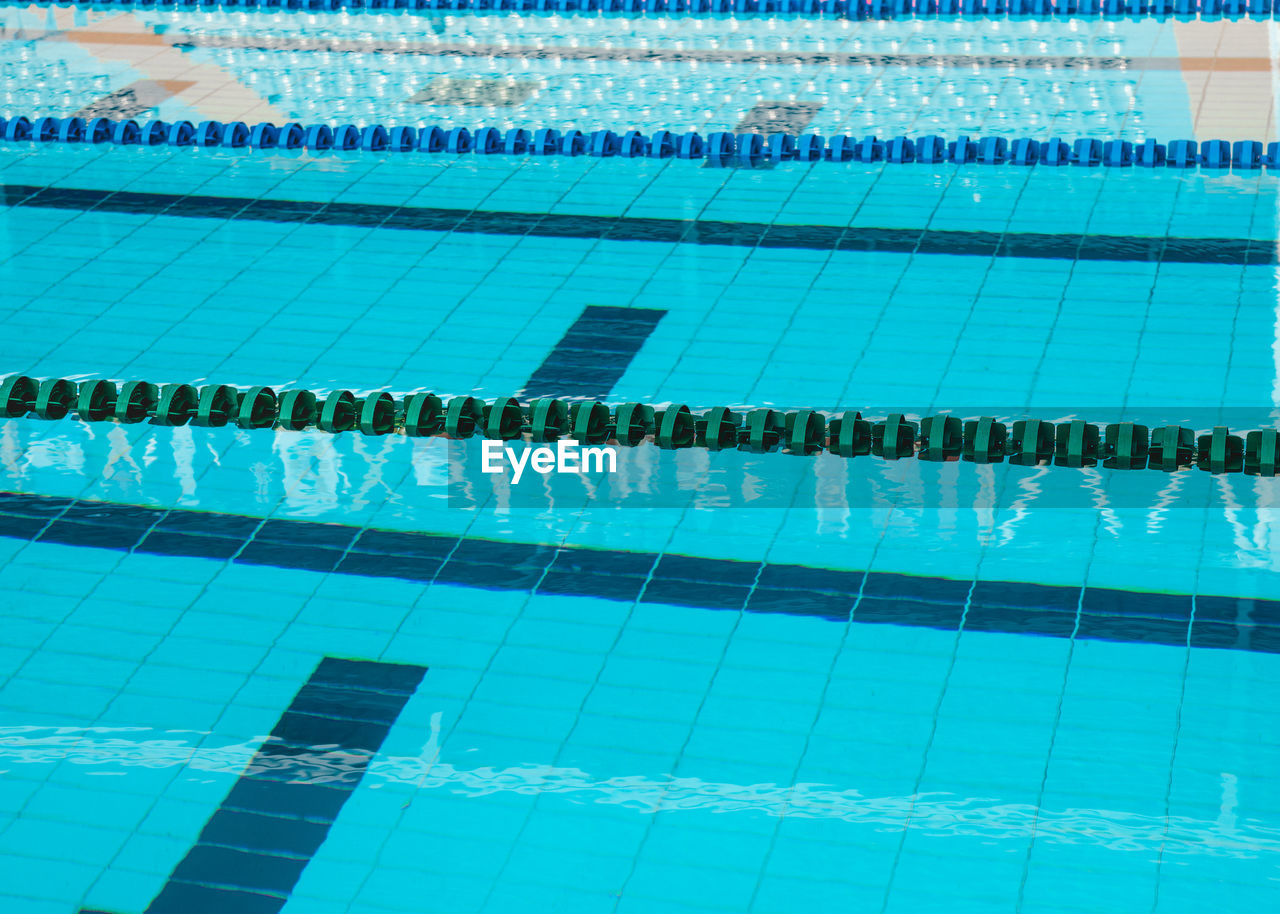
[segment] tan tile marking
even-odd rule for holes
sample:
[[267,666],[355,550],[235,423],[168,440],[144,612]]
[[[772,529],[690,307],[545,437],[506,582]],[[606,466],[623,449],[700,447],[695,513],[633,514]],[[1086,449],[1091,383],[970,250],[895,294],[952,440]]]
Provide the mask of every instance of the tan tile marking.
[[1182,74],[1188,90],[1195,139],[1254,140],[1270,141],[1276,139],[1273,115],[1275,103],[1268,23],[1224,20],[1171,22],[1180,55]]
[[154,33],[132,14],[125,13],[105,18],[85,27],[71,29],[49,38],[74,42],[99,60],[124,63],[147,79],[162,85],[185,83],[173,96],[197,110],[201,117],[225,121],[242,120],[250,123],[261,120],[286,121],[289,117],[219,66],[198,62],[172,45],[172,41]]
[[1180,61],[1182,70],[1210,70],[1220,72],[1270,72],[1271,62],[1269,58],[1223,56],[1215,58],[1211,57],[1181,57]]

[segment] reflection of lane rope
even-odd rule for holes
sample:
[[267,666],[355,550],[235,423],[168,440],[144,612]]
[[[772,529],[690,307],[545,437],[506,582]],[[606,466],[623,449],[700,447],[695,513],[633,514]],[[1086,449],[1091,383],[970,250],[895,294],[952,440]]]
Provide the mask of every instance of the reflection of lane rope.
[[333,390],[322,398],[308,389],[277,392],[262,385],[243,390],[225,385],[154,384],[135,380],[119,386],[107,380],[34,379],[17,374],[0,382],[0,418],[36,417],[52,420],[73,416],[83,421],[219,427],[230,424],[247,429],[317,429],[332,433],[357,430],[371,436],[399,433],[412,437],[438,436],[550,443],[563,439],[590,445],[613,444],[632,447],[648,441],[668,451],[696,447],[712,451],[734,449],[755,453],[777,451],[806,457],[824,451],[848,458],[873,455],[889,460],[909,458],[938,462],[961,460],[984,464],[1004,462],[1025,466],[1049,465],[1078,468],[1151,469],[1173,472],[1192,466],[1214,474],[1280,475],[1280,430],[1252,430],[1241,436],[1220,425],[1201,435],[1183,426],[1150,427],[1130,422],[1111,423],[1102,428],[1080,419],[1056,424],[1027,418],[1007,424],[989,416],[966,420],[942,413],[914,420],[899,412],[873,423],[854,410],[832,415],[810,409],[787,411],[758,408],[741,413],[719,406],[697,415],[683,403],[658,408],[634,402],[610,407],[597,401],[574,402],[546,397],[523,405],[511,396],[489,402],[464,395],[446,400],[424,391],[399,397],[383,391],[359,397],[347,390]]
[[[690,777],[633,775],[598,778],[576,768],[531,765],[462,769],[438,760],[438,748],[430,743],[419,756],[374,758],[364,773],[364,784],[373,789],[385,784],[413,785],[473,797],[510,793],[525,795],[562,794],[572,801],[622,806],[642,814],[698,809],[718,813],[745,812],[813,819],[837,819],[882,828],[902,828],[912,796],[866,796],[855,789],[838,790],[822,783],[737,785]],[[972,836],[990,839],[1026,837],[1035,823],[1036,836],[1064,844],[1103,846],[1117,851],[1153,852],[1163,846],[1168,854],[1241,858],[1280,853],[1280,829],[1235,816],[1216,820],[1081,808],[1046,811],[1027,804],[938,792],[917,796],[910,826],[935,836]],[[142,728],[69,728],[12,726],[0,728],[0,766],[64,763],[93,767],[150,768],[184,767],[190,771],[237,776],[245,774],[261,739],[219,746],[193,745],[174,734]],[[356,783],[360,776],[349,755],[317,747],[282,759],[273,771],[299,783]]]
[[0,139],[13,142],[97,144],[273,150],[344,151],[465,154],[705,159],[712,164],[756,163],[788,160],[904,164],[963,164],[1045,166],[1200,168],[1206,172],[1273,170],[1280,168],[1280,142],[1208,140],[1177,140],[1164,144],[1152,139],[1141,142],[1080,138],[1071,143],[1057,136],[1049,139],[959,136],[951,140],[938,135],[891,138],[750,133],[657,131],[649,135],[636,130],[571,130],[482,127],[478,129],[371,125],[284,124],[205,121],[150,121],[18,116],[0,120]]

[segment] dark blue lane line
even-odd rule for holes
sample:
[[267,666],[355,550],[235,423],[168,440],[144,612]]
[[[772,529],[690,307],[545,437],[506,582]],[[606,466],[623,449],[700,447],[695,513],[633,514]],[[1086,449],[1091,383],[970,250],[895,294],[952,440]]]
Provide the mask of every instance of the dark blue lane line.
[[523,400],[551,397],[567,400],[602,400],[606,398],[657,325],[668,312],[658,309],[593,306],[587,307],[532,375],[519,396]]
[[405,705],[427,671],[421,666],[326,657],[321,661],[199,835],[197,841],[146,910],[146,914],[277,914],[284,906],[308,862],[312,859]]
[[868,252],[1157,263],[1168,262],[1267,265],[1277,264],[1276,241],[1250,238],[1142,236],[781,224],[495,211],[340,202],[303,201],[6,184],[0,186],[0,206],[241,221],[348,226],[414,231],[628,241],[829,251]]
[[1172,594],[996,581],[977,581],[661,554],[528,544],[310,522],[273,520],[183,509],[159,510],[130,505],[0,492],[0,536],[162,555],[210,558],[240,563],[458,585],[500,591],[523,591],[740,611],[781,614],[867,623],[917,626],[955,631],[963,619],[966,630],[1105,640],[1221,648],[1280,654],[1280,601],[1209,595]]

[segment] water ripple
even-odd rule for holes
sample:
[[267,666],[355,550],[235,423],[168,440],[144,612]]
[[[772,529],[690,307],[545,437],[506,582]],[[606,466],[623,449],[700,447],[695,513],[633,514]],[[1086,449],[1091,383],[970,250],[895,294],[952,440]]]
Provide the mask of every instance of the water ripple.
[[[433,722],[433,736],[420,755],[378,757],[369,764],[363,778],[370,788],[398,784],[474,797],[503,793],[562,795],[574,803],[617,805],[645,814],[698,809],[720,814],[750,812],[795,818],[838,819],[884,831],[910,827],[932,836],[1024,839],[1031,835],[1053,843],[1102,846],[1117,851],[1243,858],[1280,853],[1280,828],[1234,818],[1211,820],[1185,816],[1156,816],[1108,809],[1072,808],[1053,810],[986,797],[962,797],[945,791],[903,796],[868,796],[859,791],[815,783],[742,785],[689,777],[632,775],[601,778],[577,768],[527,764],[502,768],[461,768],[438,760],[438,719]],[[189,731],[156,731],[145,727],[75,728],[0,726],[0,766],[66,763],[107,768],[186,768],[193,771],[234,775],[257,773],[301,783],[356,783],[367,755],[333,746],[298,748],[286,756],[264,757],[256,754],[264,738],[222,745],[203,744],[206,734]],[[148,738],[148,734],[162,732],[170,736]]]

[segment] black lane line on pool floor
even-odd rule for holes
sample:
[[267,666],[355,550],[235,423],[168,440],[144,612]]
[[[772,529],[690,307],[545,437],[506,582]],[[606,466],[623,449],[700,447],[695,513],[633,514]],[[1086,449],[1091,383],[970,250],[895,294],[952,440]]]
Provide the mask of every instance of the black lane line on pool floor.
[[661,319],[667,314],[666,310],[601,306],[588,306],[531,376],[519,396],[525,401],[546,397],[554,397],[564,400],[605,400]]
[[373,756],[427,671],[421,666],[325,657],[298,693],[218,809],[212,814],[189,853],[174,869],[167,883],[146,910],[147,914],[273,914],[282,910],[302,873],[327,836],[342,807],[358,785]]
[[157,193],[0,184],[0,203],[6,206],[211,219],[463,233],[772,248],[1123,262],[1166,262],[1243,265],[1276,265],[1276,241],[1241,238],[1202,238],[853,227],[551,214]]
[[664,554],[505,542],[311,522],[274,520],[183,509],[159,510],[130,505],[0,492],[0,536],[50,543],[127,550],[146,554],[231,560],[238,563],[490,589],[736,611],[779,614],[847,622],[902,625],[956,631],[963,617],[965,630],[1114,641],[1280,653],[1280,601],[1204,595],[1173,594],[1013,582],[964,580]]

